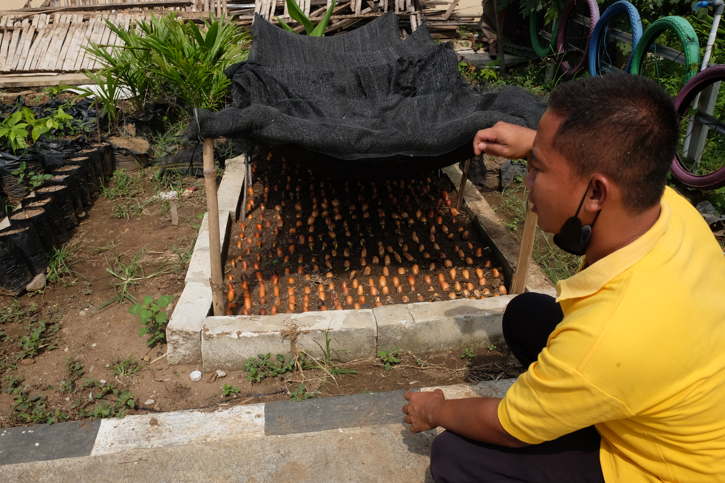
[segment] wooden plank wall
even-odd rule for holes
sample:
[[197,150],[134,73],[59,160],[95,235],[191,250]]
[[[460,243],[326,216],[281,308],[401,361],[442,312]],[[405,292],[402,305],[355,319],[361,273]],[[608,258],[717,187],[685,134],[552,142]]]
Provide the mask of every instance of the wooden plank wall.
[[117,13],[103,17],[97,16],[87,18],[77,13],[58,13],[50,15],[41,14],[23,18],[15,18],[7,16],[0,17],[0,73],[61,72],[78,72],[100,68],[98,61],[85,51],[85,47],[91,43],[97,43],[107,45],[118,45],[122,42],[105,24],[106,19],[127,29],[133,21],[146,18],[146,16]]

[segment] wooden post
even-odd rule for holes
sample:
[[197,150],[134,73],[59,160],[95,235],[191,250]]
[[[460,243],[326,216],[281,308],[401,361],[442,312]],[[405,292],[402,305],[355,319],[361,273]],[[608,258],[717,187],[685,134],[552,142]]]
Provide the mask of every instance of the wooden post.
[[212,292],[213,314],[218,316],[224,314],[224,303],[222,277],[221,248],[220,237],[219,214],[217,194],[216,173],[214,158],[214,140],[210,138],[205,138],[203,145],[203,169],[207,202],[208,214],[209,245],[210,255],[211,279],[210,283]]
[[[464,192],[467,180],[471,162],[471,158],[469,158],[465,161],[458,192],[458,197],[456,203],[456,209],[460,210],[461,208],[464,196]],[[481,155],[482,160],[483,155]]]
[[531,258],[535,236],[535,231],[537,224],[537,214],[532,211],[530,203],[527,202],[527,212],[522,233],[521,243],[515,272],[513,276],[510,293],[516,294],[525,292],[529,264]]

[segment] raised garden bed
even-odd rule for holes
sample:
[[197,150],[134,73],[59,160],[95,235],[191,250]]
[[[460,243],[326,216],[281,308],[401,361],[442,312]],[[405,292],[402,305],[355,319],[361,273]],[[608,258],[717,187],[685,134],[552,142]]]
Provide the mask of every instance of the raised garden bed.
[[415,177],[396,179],[366,180],[324,178],[300,165],[279,157],[253,163],[254,185],[248,192],[246,218],[233,226],[225,271],[226,281],[227,315],[268,314],[370,308],[403,303],[491,297],[508,294],[502,267],[469,213],[455,208],[451,194],[455,191],[449,179],[430,172],[424,172]]

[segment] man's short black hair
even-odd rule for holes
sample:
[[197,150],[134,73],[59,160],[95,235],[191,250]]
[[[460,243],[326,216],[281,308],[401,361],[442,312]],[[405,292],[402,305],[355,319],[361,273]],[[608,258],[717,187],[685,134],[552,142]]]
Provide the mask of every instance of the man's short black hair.
[[678,136],[678,121],[672,100],[666,92],[653,81],[644,77],[625,74],[611,74],[602,76],[571,81],[559,85],[550,96],[549,109],[564,119],[555,136],[554,147],[571,162],[576,173],[584,178],[598,171],[610,177],[622,189],[625,206],[634,212],[640,212],[656,204],[662,196],[668,171],[675,152]]

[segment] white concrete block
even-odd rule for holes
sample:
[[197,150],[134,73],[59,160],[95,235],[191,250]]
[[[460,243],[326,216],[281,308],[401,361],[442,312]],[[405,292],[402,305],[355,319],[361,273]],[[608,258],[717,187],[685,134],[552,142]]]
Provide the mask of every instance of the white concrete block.
[[237,406],[213,412],[184,411],[128,416],[122,419],[105,419],[101,421],[91,456],[122,452],[134,449],[151,448],[160,448],[183,445],[245,439],[264,436],[264,404],[254,404]]
[[166,329],[167,339],[167,361],[171,364],[192,363],[201,361],[201,330],[204,319],[209,314],[212,304],[211,290],[208,284],[192,282],[187,283],[174,309]]
[[[206,213],[202,221],[194,247],[185,279],[186,284],[191,282],[202,283],[209,285],[211,273],[210,269],[208,213]],[[225,241],[230,227],[230,216],[229,212],[220,210],[219,215],[219,223],[221,247],[221,253],[224,254]]]
[[229,212],[235,221],[239,216],[240,200],[242,197],[242,191],[245,179],[245,164],[246,156],[245,154],[229,159],[225,160],[225,168],[223,177],[218,189],[217,194],[219,209]]
[[466,347],[484,347],[492,343],[499,342],[502,338],[501,320],[506,305],[513,296],[500,296],[480,300],[472,299],[461,299],[448,301],[415,303],[402,306],[389,306],[374,309],[378,330],[377,350],[399,349],[416,353],[424,353],[454,350]]
[[375,322],[371,310],[343,310],[335,311],[308,312],[301,314],[281,314],[270,316],[208,317],[205,321],[202,330],[202,356],[204,369],[241,369],[245,360],[260,354],[286,354],[291,352],[291,339],[282,335],[293,327],[297,327],[296,348],[317,358],[322,356],[326,331],[330,339],[333,356],[336,360],[346,361],[374,356],[376,331]]

